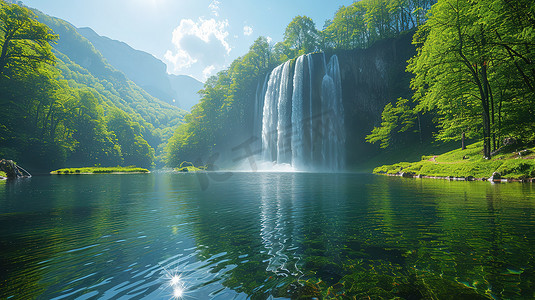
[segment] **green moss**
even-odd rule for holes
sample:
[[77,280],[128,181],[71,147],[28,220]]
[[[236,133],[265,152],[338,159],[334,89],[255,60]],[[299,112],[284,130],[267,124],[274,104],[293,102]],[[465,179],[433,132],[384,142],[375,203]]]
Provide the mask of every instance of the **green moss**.
[[[390,165],[384,165],[376,168],[372,171],[377,174],[395,174],[403,172],[413,173],[416,175],[442,177],[465,177],[472,176],[478,178],[488,178],[495,172],[500,173],[502,177],[514,179],[531,178],[535,177],[535,160],[529,156],[520,156],[517,151],[502,151],[493,156],[490,160],[485,159],[482,154],[482,143],[480,142],[468,146],[465,150],[458,149],[439,155],[424,155],[420,161],[414,162],[402,162]],[[524,153],[530,153],[535,149],[531,148],[526,148]]]
[[150,173],[149,170],[143,168],[139,168],[132,166],[127,167],[93,167],[73,168],[69,168],[61,169],[50,172],[50,174],[56,174],[54,175],[64,174],[68,175],[69,174],[94,174],[117,173]]

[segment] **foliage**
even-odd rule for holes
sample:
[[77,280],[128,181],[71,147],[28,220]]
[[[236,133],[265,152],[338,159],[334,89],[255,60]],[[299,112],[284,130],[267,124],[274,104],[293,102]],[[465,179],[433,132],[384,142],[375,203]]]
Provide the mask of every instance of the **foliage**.
[[[2,143],[0,156],[12,158],[22,162],[31,168],[48,169],[66,164],[77,165],[89,164],[112,165],[122,164],[149,167],[153,165],[155,158],[155,148],[162,150],[159,145],[172,134],[173,128],[179,124],[185,112],[155,99],[130,81],[121,73],[111,67],[86,39],[77,33],[76,29],[66,22],[14,4],[6,4],[2,1],[0,5],[0,41],[5,54],[0,75],[0,103],[3,108],[0,112],[0,139]],[[59,42],[51,45],[58,37],[51,28],[59,34]]]
[[334,16],[333,20],[328,20],[322,33],[324,48],[345,49],[364,48],[369,46],[378,40],[396,36],[402,32],[421,25],[426,19],[425,15],[427,11],[436,1],[430,0],[364,0],[357,1],[348,6],[341,6]]
[[[477,138],[482,140],[484,145],[483,157],[491,158],[491,152],[499,147],[502,138],[513,137],[520,140],[531,141],[535,137],[533,129],[535,122],[533,101],[535,76],[533,61],[535,57],[535,24],[533,16],[524,12],[534,10],[532,1],[485,0],[481,1],[441,0],[430,9],[428,22],[419,27],[413,41],[418,47],[418,54],[410,62],[408,68],[415,76],[410,84],[415,93],[413,99],[417,104],[414,109],[417,113],[433,113],[439,129],[436,138],[441,141],[460,140],[467,138]],[[395,129],[391,126],[382,126],[381,131],[388,132]]]
[[200,91],[201,97],[200,103],[193,107],[191,113],[185,117],[186,123],[178,127],[166,147],[166,162],[168,166],[176,167],[183,161],[191,161],[198,165],[205,165],[211,162],[203,161],[208,157],[212,157],[217,152],[218,146],[236,142],[235,138],[246,131],[251,117],[247,112],[251,112],[254,102],[250,100],[255,98],[256,90],[258,83],[258,78],[263,78],[268,71],[275,63],[267,38],[261,37],[254,42],[247,54],[235,60],[229,68],[208,79],[205,84],[204,89]]
[[92,174],[115,173],[151,173],[147,169],[134,167],[133,165],[128,167],[95,167],[73,168],[68,168],[60,169],[50,172],[50,174],[59,175],[65,175],[88,174]]
[[416,115],[409,105],[409,100],[405,99],[399,98],[394,107],[390,102],[386,105],[382,113],[382,122],[380,127],[375,127],[370,135],[366,136],[366,141],[371,143],[380,142],[381,149],[389,147],[394,133],[404,132],[411,128],[415,124]]
[[[201,158],[212,157],[225,147],[231,149],[242,143],[242,140],[236,141],[236,136],[250,135],[254,103],[257,87],[263,83],[266,77],[276,65],[310,52],[361,47],[367,47],[377,40],[394,36],[425,21],[425,13],[435,1],[429,0],[362,0],[347,7],[341,6],[332,21],[328,19],[322,31],[317,30],[314,21],[306,16],[296,16],[287,26],[284,33],[284,40],[273,45],[264,37],[258,38],[250,48],[247,54],[235,60],[228,69],[207,80],[201,94],[202,98],[200,102],[185,119],[186,123],[180,126],[169,140],[165,149],[167,166],[175,167],[184,160],[198,162],[199,166],[206,163]],[[402,122],[401,127],[408,125],[410,112],[407,108],[405,113],[401,113]],[[399,110],[406,107],[402,105],[395,109]],[[377,136],[381,140],[382,133]]]
[[[467,147],[465,150],[459,149],[448,152],[441,155],[431,156],[424,156],[421,161],[411,163],[407,162],[403,162],[391,165],[386,165],[375,168],[373,173],[382,174],[394,174],[404,172],[412,173],[416,175],[439,177],[466,177],[471,176],[477,178],[489,178],[494,172],[498,172],[504,178],[519,179],[535,177],[535,156],[519,156],[519,149],[514,149],[517,151],[501,151],[495,154],[494,159],[485,159],[482,155],[483,142],[478,142]],[[531,153],[535,149],[527,147],[526,152]]]
[[3,74],[6,68],[15,69],[24,66],[32,66],[34,69],[39,64],[43,62],[52,63],[55,59],[52,53],[50,43],[56,40],[58,36],[51,33],[49,28],[35,20],[35,15],[29,10],[15,4],[7,4],[0,2],[0,42],[1,46],[0,63],[0,75]]

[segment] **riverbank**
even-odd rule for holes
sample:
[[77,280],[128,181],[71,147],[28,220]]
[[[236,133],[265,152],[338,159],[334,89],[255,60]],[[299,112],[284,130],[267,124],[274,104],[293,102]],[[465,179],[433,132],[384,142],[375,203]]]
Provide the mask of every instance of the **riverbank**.
[[517,181],[532,181],[535,177],[535,147],[508,146],[495,153],[491,159],[484,159],[482,152],[482,143],[478,142],[468,146],[465,150],[458,149],[439,155],[432,155],[422,156],[420,161],[412,162],[401,162],[389,165],[384,165],[374,169],[373,173],[382,175],[399,176],[410,178],[417,177],[422,178],[426,178],[470,181],[475,180],[487,180],[496,182]]
[[56,170],[49,173],[55,175],[72,175],[93,174],[114,174],[137,173],[150,173],[150,171],[146,169],[142,168],[132,167],[85,167],[81,168],[67,168]]

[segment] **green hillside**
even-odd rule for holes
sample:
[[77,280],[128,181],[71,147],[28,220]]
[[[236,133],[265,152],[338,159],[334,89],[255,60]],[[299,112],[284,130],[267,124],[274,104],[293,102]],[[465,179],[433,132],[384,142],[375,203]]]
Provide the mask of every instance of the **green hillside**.
[[13,159],[31,168],[43,170],[65,166],[98,165],[106,166],[131,165],[149,167],[156,163],[164,144],[184,117],[186,112],[154,98],[127,78],[124,74],[110,66],[90,42],[79,34],[73,26],[66,22],[20,6],[2,1],[0,5],[0,22],[4,24],[0,37],[5,54],[0,69],[0,103],[3,108],[0,112],[0,156]]

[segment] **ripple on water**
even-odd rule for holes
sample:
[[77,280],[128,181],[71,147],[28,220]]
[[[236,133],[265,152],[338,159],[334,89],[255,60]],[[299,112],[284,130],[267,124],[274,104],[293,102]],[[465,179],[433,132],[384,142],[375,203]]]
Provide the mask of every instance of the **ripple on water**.
[[[133,298],[170,299],[179,292],[187,299],[229,299],[266,298],[276,295],[288,296],[287,289],[298,289],[297,280],[313,282],[314,286],[325,290],[343,281],[346,287],[353,282],[374,282],[379,279],[401,278],[388,284],[411,282],[405,289],[424,288],[440,294],[439,286],[461,288],[499,298],[520,298],[533,291],[526,279],[532,277],[534,266],[531,245],[535,244],[535,195],[530,188],[511,185],[493,186],[473,183],[407,180],[352,175],[267,173],[259,174],[236,173],[228,182],[212,182],[206,191],[200,190],[195,175],[156,174],[147,176],[90,177],[83,181],[66,178],[50,178],[58,188],[54,193],[37,179],[29,182],[30,186],[8,193],[10,205],[6,214],[0,214],[0,245],[7,262],[4,276],[7,288],[0,289],[0,298],[99,299]],[[31,199],[25,190],[40,189],[39,199]],[[180,286],[173,282],[175,276],[180,277]],[[415,279],[434,283],[426,286]],[[354,284],[353,290],[366,286]],[[106,189],[111,193],[93,192]]]

